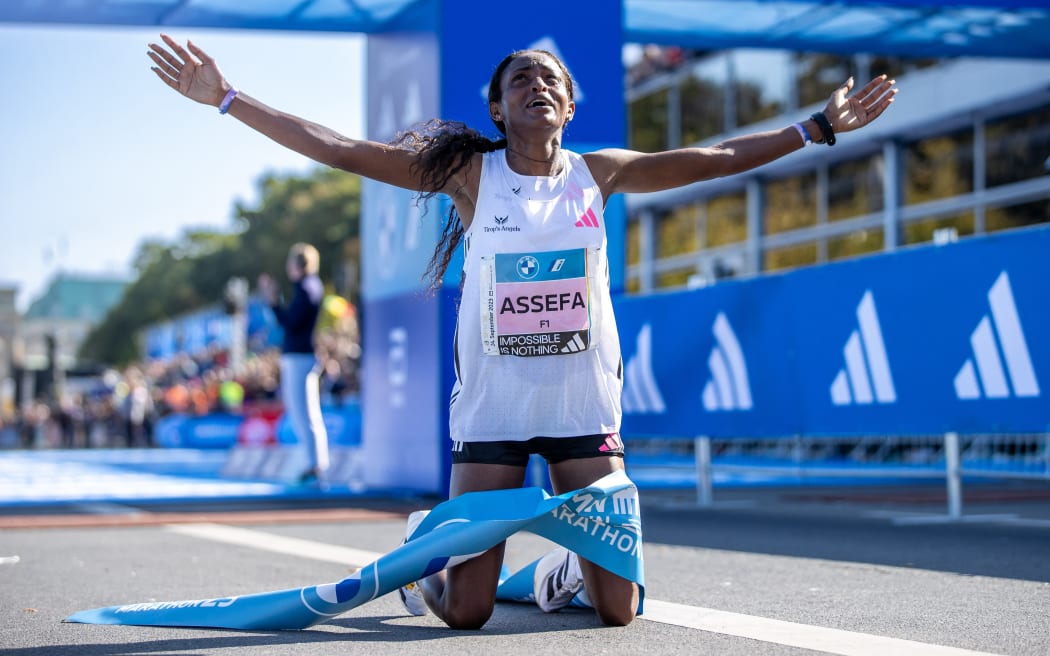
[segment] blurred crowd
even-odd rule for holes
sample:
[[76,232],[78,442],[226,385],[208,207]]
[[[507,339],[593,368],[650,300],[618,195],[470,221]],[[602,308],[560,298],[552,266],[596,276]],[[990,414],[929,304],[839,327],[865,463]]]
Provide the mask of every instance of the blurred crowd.
[[658,74],[674,71],[681,67],[686,62],[703,54],[701,51],[674,46],[662,46],[651,44],[644,46],[638,59],[627,66],[626,79],[628,86],[635,86]]
[[[0,448],[62,448],[155,447],[154,428],[158,420],[172,413],[200,416],[211,413],[247,413],[264,406],[280,407],[280,349],[272,348],[248,353],[236,372],[228,350],[214,348],[191,356],[182,354],[166,361],[144,361],[88,379],[67,379],[60,400],[38,399],[18,411],[5,412],[0,418]],[[361,345],[355,321],[317,333],[317,355],[321,368],[321,398],[323,404],[339,405],[359,392]]]

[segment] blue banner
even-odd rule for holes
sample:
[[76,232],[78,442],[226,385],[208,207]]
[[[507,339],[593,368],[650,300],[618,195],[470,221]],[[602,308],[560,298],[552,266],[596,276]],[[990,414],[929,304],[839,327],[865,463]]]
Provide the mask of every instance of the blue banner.
[[[399,488],[443,494],[442,438],[447,425],[443,418],[444,394],[439,388],[440,358],[438,302],[424,290],[423,275],[437,241],[444,214],[436,200],[424,206],[417,202],[418,193],[364,178],[362,185],[361,237],[363,245],[362,269],[364,380],[368,381],[362,392],[363,437],[361,450],[367,486],[374,488]],[[368,107],[367,132],[370,139],[389,142],[405,129],[440,115],[438,104],[438,37],[432,32],[404,32],[369,36],[367,50]],[[404,459],[404,453],[414,453],[414,458]]]
[[237,443],[239,430],[244,421],[244,416],[237,414],[217,412],[201,416],[178,414],[170,414],[157,421],[155,432],[155,440],[159,446],[170,448],[227,449]]
[[[364,315],[371,313],[370,304],[385,298],[413,292],[423,287],[422,277],[437,239],[444,217],[437,202],[431,202],[427,208],[417,202],[418,193],[365,178],[362,183],[361,230],[362,248],[362,295],[366,305]],[[395,139],[399,132],[440,115],[438,104],[438,44],[436,35],[429,32],[371,35],[367,42],[367,133],[369,139],[386,143]]]
[[[356,399],[350,399],[338,405],[328,404],[322,404],[322,416],[330,445],[357,446],[361,445],[361,408]],[[283,414],[276,425],[276,438],[278,443],[285,444],[294,444],[299,441],[286,414]]]
[[[220,449],[229,448],[238,443],[239,434],[246,420],[246,415],[221,412],[215,412],[200,416],[175,413],[164,416],[156,422],[155,439],[159,446],[170,448],[211,448]],[[361,444],[361,408],[355,398],[338,405],[326,404],[322,405],[322,415],[330,445],[357,446]],[[286,415],[282,414],[275,428],[277,441],[284,444],[293,444],[298,441]]]
[[[486,0],[445,0],[441,28],[441,109],[443,118],[462,121],[489,136],[499,136],[491,120],[487,99],[487,84],[497,64],[512,51],[532,48],[546,50],[560,57],[573,76],[577,118],[565,130],[565,147],[576,150],[586,143],[622,144],[625,122],[622,58],[622,8],[619,3],[567,2],[559,0],[535,0],[529,4],[530,16],[501,23],[499,29],[489,29],[492,6]],[[557,20],[534,20],[531,16],[557,16]]]
[[372,302],[364,316],[363,334],[365,338],[362,379],[367,382],[362,389],[362,457],[366,464],[365,481],[369,488],[398,488],[443,494],[443,453],[446,449],[442,439],[448,423],[443,419],[448,396],[439,386],[440,359],[438,297],[416,293]]
[[622,471],[602,478],[586,488],[552,497],[538,487],[469,493],[438,505],[430,512],[405,544],[339,582],[244,596],[181,601],[136,603],[78,612],[65,620],[78,623],[222,628],[249,630],[300,630],[325,621],[410,583],[464,560],[460,557],[486,551],[521,530],[528,530],[560,544],[600,566],[639,585],[641,599],[644,595],[641,524],[636,488]]
[[684,292],[615,300],[624,358],[624,436],[769,437],[807,435],[1043,432],[1050,429],[1050,406],[1045,397],[1050,380],[1050,310],[1044,286],[1050,277],[1050,229],[1042,227],[970,239],[943,246],[928,246]]
[[[227,349],[231,347],[233,339],[233,325],[231,317],[222,308],[210,307],[168,321],[150,326],[144,332],[144,356],[150,359],[167,360],[179,354],[197,355],[205,352],[212,347]],[[258,351],[281,345],[282,332],[268,305],[253,297],[246,306],[246,339],[249,350]]]

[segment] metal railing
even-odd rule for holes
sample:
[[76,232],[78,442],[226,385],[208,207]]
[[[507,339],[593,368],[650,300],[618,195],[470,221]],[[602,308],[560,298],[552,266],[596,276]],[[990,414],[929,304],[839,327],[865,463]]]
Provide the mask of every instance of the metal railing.
[[962,493],[965,478],[1020,479],[1050,482],[1050,434],[966,435],[951,432],[941,435],[834,437],[800,436],[776,439],[716,439],[704,436],[693,438],[691,446],[685,438],[677,440],[634,438],[628,450],[644,460],[646,448],[636,448],[648,444],[661,451],[663,464],[674,463],[679,469],[693,465],[697,504],[707,508],[714,504],[714,482],[716,474],[775,474],[820,478],[911,479],[944,480],[947,492],[947,515],[959,519],[963,514]]

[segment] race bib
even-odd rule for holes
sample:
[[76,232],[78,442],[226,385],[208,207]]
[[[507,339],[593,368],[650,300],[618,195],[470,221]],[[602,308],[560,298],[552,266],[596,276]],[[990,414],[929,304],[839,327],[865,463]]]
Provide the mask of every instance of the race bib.
[[581,248],[561,251],[526,253],[510,253],[482,256],[480,264],[481,328],[483,351],[486,355],[510,355],[524,357],[571,354],[595,348],[591,327],[597,325],[598,304],[592,296],[595,281],[594,270],[598,259],[596,251]]

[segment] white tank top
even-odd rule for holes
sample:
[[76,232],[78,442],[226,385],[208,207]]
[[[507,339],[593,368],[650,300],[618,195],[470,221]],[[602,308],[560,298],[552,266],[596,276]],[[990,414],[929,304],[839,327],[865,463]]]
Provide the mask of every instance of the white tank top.
[[622,362],[610,295],[606,236],[601,193],[581,155],[561,149],[563,168],[555,177],[522,176],[510,170],[503,150],[485,154],[474,218],[464,237],[464,283],[457,323],[455,351],[456,380],[450,397],[450,430],[453,441],[526,440],[535,437],[562,437],[619,432],[621,418]]

